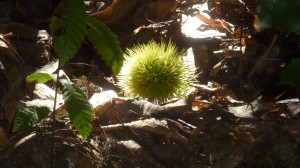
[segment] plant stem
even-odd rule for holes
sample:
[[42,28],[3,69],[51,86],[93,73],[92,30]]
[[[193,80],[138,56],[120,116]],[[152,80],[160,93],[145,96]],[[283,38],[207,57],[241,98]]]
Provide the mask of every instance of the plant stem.
[[51,159],[50,167],[52,168],[56,167],[54,165],[54,140],[55,136],[54,134],[56,127],[55,128],[56,122],[55,115],[56,105],[58,93],[59,83],[59,74],[60,68],[58,68],[56,74],[55,91],[54,103],[52,115],[52,131],[51,148],[51,152],[50,156],[51,155],[50,159]]

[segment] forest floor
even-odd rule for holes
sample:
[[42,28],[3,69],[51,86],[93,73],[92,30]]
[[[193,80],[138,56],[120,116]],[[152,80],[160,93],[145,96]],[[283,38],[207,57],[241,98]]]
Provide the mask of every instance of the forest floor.
[[[186,99],[173,99],[163,104],[157,104],[142,99],[125,97],[116,84],[117,80],[112,74],[110,69],[99,57],[91,44],[85,41],[78,53],[63,69],[64,75],[81,88],[89,98],[96,95],[101,105],[94,109],[93,129],[87,140],[83,141],[73,128],[68,117],[57,117],[54,134],[52,134],[53,123],[50,117],[31,128],[19,132],[11,133],[17,109],[35,104],[43,105],[53,109],[54,83],[32,85],[26,84],[25,79],[31,73],[41,69],[53,74],[57,68],[57,58],[51,44],[51,37],[49,33],[49,19],[58,2],[50,0],[43,2],[33,0],[29,3],[17,0],[0,2],[1,15],[0,34],[0,167],[76,167],[80,168],[91,167],[142,167],[177,167],[204,168],[208,167],[237,168],[291,168],[300,167],[300,114],[299,93],[294,87],[280,84],[281,74],[292,59],[300,55],[299,44],[300,38],[297,34],[285,33],[272,27],[257,31],[256,8],[255,1],[250,1],[245,5],[243,1],[235,0],[226,1],[202,0],[179,1],[173,0],[119,0],[112,3],[108,0],[95,0],[85,1],[88,13],[106,24],[117,36],[124,51],[132,46],[152,40],[159,41],[173,41],[179,49],[186,51],[186,57],[197,69],[197,81],[191,85],[191,91]],[[63,102],[59,102],[56,113],[65,112]]]

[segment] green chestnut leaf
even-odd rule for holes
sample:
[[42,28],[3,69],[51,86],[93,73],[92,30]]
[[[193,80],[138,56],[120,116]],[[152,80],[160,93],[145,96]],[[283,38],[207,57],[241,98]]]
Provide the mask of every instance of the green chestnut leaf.
[[53,76],[49,74],[40,72],[36,72],[31,74],[26,78],[26,82],[29,83],[35,82],[40,83],[45,83],[51,80],[53,80]]
[[21,131],[34,125],[35,124],[39,123],[42,119],[46,118],[50,111],[47,107],[41,107],[31,106],[19,110],[16,114],[12,131],[13,132]]
[[92,129],[93,116],[92,113],[92,107],[89,102],[87,97],[84,93],[78,86],[70,84],[63,84],[63,96],[70,120],[72,121],[73,125],[81,136],[82,136],[84,140],[86,140],[90,133]]

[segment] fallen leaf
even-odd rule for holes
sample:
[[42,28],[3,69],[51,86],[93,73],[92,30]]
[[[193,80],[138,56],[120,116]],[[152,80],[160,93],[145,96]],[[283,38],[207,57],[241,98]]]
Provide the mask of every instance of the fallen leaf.
[[8,140],[7,136],[2,127],[0,127],[0,147],[3,147],[9,144],[9,138]]
[[119,20],[125,16],[128,16],[138,3],[140,1],[136,0],[113,0],[113,1],[110,6],[109,6],[102,11],[98,13],[93,14],[92,16],[101,21],[105,23],[111,23],[115,22]]

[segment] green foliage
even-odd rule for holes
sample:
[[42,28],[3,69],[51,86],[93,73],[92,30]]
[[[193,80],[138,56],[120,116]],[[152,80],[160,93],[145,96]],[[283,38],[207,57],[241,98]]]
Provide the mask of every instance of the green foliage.
[[132,49],[127,49],[127,54],[128,54],[125,58],[124,65],[118,77],[119,81],[119,85],[124,91],[126,96],[133,97],[140,97],[147,98],[153,100],[163,101],[164,99],[176,97],[184,97],[190,82],[192,82],[195,78],[195,70],[182,61],[183,52],[178,52],[176,48],[172,43],[166,44],[163,42],[159,44],[153,41],[152,41],[147,44],[142,44],[134,46]]
[[[114,74],[117,75],[123,64],[123,54],[118,42],[117,38],[110,29],[100,22],[87,15],[85,11],[84,0],[63,0],[62,3],[59,7],[60,15],[56,15],[52,17],[50,29],[53,37],[53,46],[59,58],[59,66],[60,68],[64,66],[66,62],[76,54],[80,48],[85,36],[90,40],[97,50],[98,53],[102,55],[102,59],[111,67]],[[44,83],[50,80],[53,80],[60,83],[64,86],[63,91],[63,95],[65,103],[70,119],[80,135],[86,140],[91,131],[93,118],[92,115],[92,108],[85,95],[80,89],[79,87],[63,82],[63,80],[57,81],[55,77],[50,74],[36,72],[26,78],[26,82],[31,82]],[[39,108],[35,107],[30,107],[19,110],[16,117],[13,131],[18,131],[37,123],[41,120],[44,115],[40,116],[40,114],[46,114],[44,111],[46,107]],[[48,109],[47,114],[49,113]]]
[[50,28],[53,35],[54,33],[53,40],[53,45],[60,59],[60,68],[71,58],[76,54],[80,47],[85,37],[86,33],[86,25],[87,15],[85,11],[84,0],[64,0],[66,16],[58,17],[56,16],[52,17],[51,26]]
[[93,18],[89,17],[88,18],[88,25],[87,36],[88,38],[93,44],[96,48],[98,53],[101,54],[102,58],[106,63],[108,65],[111,67],[114,74],[117,75],[122,67],[124,58],[123,55],[121,48],[119,47],[119,43],[115,34],[114,34],[102,23]]
[[98,53],[101,54],[102,58],[106,63],[107,65],[111,67],[114,74],[117,75],[121,68],[124,60],[122,50],[119,45],[116,35],[107,27],[99,21],[89,16],[85,13],[85,9],[84,5],[83,0],[64,0],[66,8],[65,11],[67,16],[59,17],[55,16],[52,18],[51,31],[54,36],[53,39],[53,45],[60,59],[60,68],[71,58],[76,54],[80,47],[86,34],[88,38],[96,48]]
[[68,113],[71,121],[72,121],[73,125],[81,136],[82,136],[84,140],[86,140],[91,131],[92,127],[93,116],[92,115],[92,108],[88,101],[87,97],[84,93],[78,86],[70,84],[64,84],[63,92],[63,96]]
[[50,75],[46,73],[37,72],[33,73],[26,78],[26,82],[29,83],[35,82],[38,83],[45,83],[53,79],[51,75]]
[[260,0],[259,17],[261,26],[265,25],[274,27],[290,32],[296,32],[300,33],[300,1],[298,0]]
[[300,89],[300,74],[299,76],[300,68],[300,59],[295,59],[297,60],[293,60],[292,62],[285,70],[281,75],[282,77],[280,83],[285,84],[290,84],[294,86],[298,89]]
[[46,107],[40,107],[33,106],[25,108],[19,110],[17,113],[15,118],[12,132],[20,131],[32,126],[35,124],[39,123],[42,119],[46,118],[50,112],[50,110]]
[[[70,119],[80,135],[86,140],[91,131],[92,127],[93,118],[92,113],[92,108],[88,101],[87,97],[81,89],[78,86],[64,83],[63,86],[64,86],[63,91],[63,96],[65,103],[67,109],[68,115],[67,115]],[[21,109],[17,112],[13,128],[13,132],[20,131],[24,129],[32,126],[38,123],[48,115],[51,111],[46,107],[37,107],[34,106]]]

